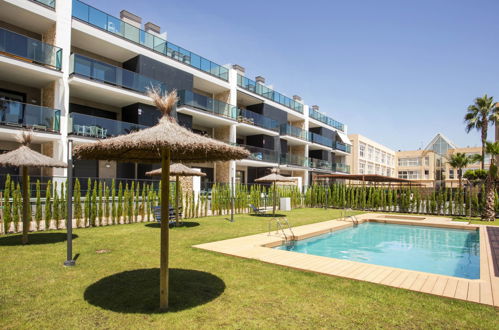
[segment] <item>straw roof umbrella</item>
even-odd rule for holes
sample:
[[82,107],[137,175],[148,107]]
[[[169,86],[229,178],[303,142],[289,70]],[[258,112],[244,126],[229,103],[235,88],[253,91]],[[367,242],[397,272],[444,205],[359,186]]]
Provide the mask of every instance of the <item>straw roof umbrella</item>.
[[162,172],[161,181],[162,185],[161,198],[161,220],[160,293],[160,309],[168,309],[168,276],[169,232],[168,220],[169,212],[169,191],[170,161],[187,161],[192,162],[223,161],[243,159],[249,156],[249,152],[243,148],[234,146],[203,136],[194,133],[179,125],[170,114],[178,101],[176,91],[164,96],[160,95],[159,91],[152,89],[148,94],[153,100],[157,108],[163,112],[163,116],[157,125],[140,131],[92,143],[76,146],[74,153],[77,158],[86,159],[97,159],[149,163],[156,163],[161,161]]
[[[178,213],[179,205],[179,196],[178,192],[180,187],[179,178],[181,176],[206,176],[206,174],[202,172],[196,171],[180,163],[170,165],[170,175],[176,175],[176,183],[175,206],[175,212],[176,226],[179,226],[179,211]],[[144,173],[151,176],[163,174],[161,168],[151,171]]]
[[254,182],[269,183],[273,183],[274,192],[273,197],[273,215],[275,218],[276,202],[276,182],[293,182],[297,181],[293,178],[280,175],[278,169],[273,169],[271,173],[271,174],[265,176],[254,180],[256,181]]
[[29,204],[28,167],[59,167],[63,168],[67,167],[66,163],[57,160],[37,152],[28,147],[32,139],[32,135],[24,131],[19,138],[21,145],[19,148],[1,155],[0,156],[0,166],[10,166],[21,167],[22,171],[22,177],[23,223],[22,244],[28,243],[28,234],[31,214]]

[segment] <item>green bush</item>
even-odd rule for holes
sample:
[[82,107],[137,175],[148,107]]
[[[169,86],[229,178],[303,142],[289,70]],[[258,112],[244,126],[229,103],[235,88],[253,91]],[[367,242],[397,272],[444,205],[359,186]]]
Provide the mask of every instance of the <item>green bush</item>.
[[52,196],[51,198],[52,192],[52,184],[50,179],[47,184],[46,194],[45,203],[45,230],[49,230],[50,228],[50,223],[52,219]]
[[82,227],[85,225],[81,222],[84,222],[82,211],[81,198],[81,186],[79,181],[77,177],[75,180],[74,190],[73,188],[74,194],[74,217],[76,218],[77,224],[76,222],[77,227]]
[[35,215],[36,229],[40,231],[40,227],[42,219],[42,212],[41,193],[41,189],[40,182],[41,181],[37,180],[36,185],[36,194]]

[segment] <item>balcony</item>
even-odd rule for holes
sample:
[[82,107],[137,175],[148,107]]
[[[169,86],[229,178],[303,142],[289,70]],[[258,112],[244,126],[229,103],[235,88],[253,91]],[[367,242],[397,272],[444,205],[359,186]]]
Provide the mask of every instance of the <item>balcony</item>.
[[19,128],[26,128],[41,131],[60,133],[60,110],[56,110],[51,108],[30,104],[0,99],[0,124],[2,125]]
[[218,116],[233,120],[236,120],[237,116],[237,108],[234,106],[218,100],[202,95],[194,93],[191,91],[183,90],[178,92],[179,101],[178,102],[178,107],[187,106],[192,107],[192,108]]
[[85,137],[103,139],[113,137],[120,135],[126,134],[146,128],[147,126],[115,120],[78,113],[73,112],[69,114],[69,129],[68,127],[69,134]]
[[341,163],[333,163],[331,169],[335,172],[339,172],[349,174],[350,172],[350,165],[345,164]]
[[311,132],[310,131],[311,142],[319,144],[327,147],[332,148],[333,143],[332,139],[330,139],[321,135]]
[[277,151],[253,146],[241,144],[236,144],[239,146],[243,147],[249,151],[251,155],[246,159],[251,160],[260,161],[272,163],[277,163],[279,158],[278,155]]
[[119,67],[114,66],[77,54],[72,54],[70,61],[70,73],[115,86],[145,94],[152,87],[156,88],[163,93],[167,91],[166,84],[156,80]]
[[61,69],[62,49],[23,35],[4,29],[0,28],[0,54],[15,58],[16,59],[43,66],[60,71]]
[[296,155],[291,154],[287,154],[285,155],[281,155],[280,159],[280,163],[284,165],[298,166],[301,167],[308,167],[309,165],[309,160],[307,157]]
[[95,27],[130,41],[194,68],[228,82],[228,69],[209,60],[169,42],[164,39],[147,32],[123,21],[113,16],[107,14],[78,0],[73,0],[73,8],[72,17]]
[[257,126],[266,129],[274,131],[279,132],[279,123],[274,120],[259,114],[255,112],[244,109],[239,109],[237,118],[238,122]]
[[317,120],[328,125],[341,131],[344,131],[344,124],[341,123],[316,110],[309,108],[309,117]]
[[54,9],[55,9],[56,1],[57,0],[31,0],[35,2],[51,8]]
[[316,169],[331,171],[332,164],[328,161],[319,159],[311,158],[309,160],[309,167]]
[[311,140],[310,132],[304,130],[300,128],[286,124],[282,124],[280,127],[280,134],[282,135],[286,135],[297,138],[302,140],[309,141]]
[[347,144],[337,141],[336,140],[333,144],[333,148],[336,150],[342,151],[346,153],[351,153],[351,146]]
[[238,74],[237,81],[238,86],[244,89],[252,92],[287,107],[299,113],[303,113],[303,106],[301,103],[297,102],[292,99],[281,94],[263,85],[243,76]]

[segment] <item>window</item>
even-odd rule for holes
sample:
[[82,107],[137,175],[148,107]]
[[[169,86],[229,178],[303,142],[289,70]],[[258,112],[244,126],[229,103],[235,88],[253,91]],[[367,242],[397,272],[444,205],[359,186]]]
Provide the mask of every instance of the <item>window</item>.
[[366,166],[365,162],[359,162],[359,174],[365,174],[365,164]]
[[454,170],[453,169],[449,169],[449,179],[454,179]]
[[368,164],[367,169],[367,174],[374,174],[374,168],[373,164]]
[[399,171],[398,173],[398,177],[402,179],[409,179],[414,180],[419,179],[419,173],[416,171]]
[[382,152],[381,155],[381,163],[384,164],[386,163],[386,156],[387,156],[386,152]]
[[391,169],[390,168],[386,168],[386,176],[390,177],[392,174],[391,173]]
[[424,177],[427,181],[429,178],[429,170],[425,170],[424,173]]
[[415,166],[419,166],[420,164],[420,159],[416,157],[414,158],[400,158],[398,162],[398,165],[401,166],[408,166],[406,167]]
[[[359,157],[364,158],[365,156],[365,150],[366,146],[365,143],[360,143],[359,146]],[[365,164],[364,165],[365,167]]]
[[429,166],[429,161],[430,163],[429,156],[427,156],[424,158],[424,162],[425,166]]
[[380,162],[380,158],[382,157],[380,157],[381,151],[379,149],[375,149],[375,162],[379,163]]
[[367,155],[368,160],[373,160],[374,154],[374,147],[370,146],[368,146],[368,150]]
[[379,175],[383,174],[381,172],[381,166],[379,165],[375,165],[375,174]]

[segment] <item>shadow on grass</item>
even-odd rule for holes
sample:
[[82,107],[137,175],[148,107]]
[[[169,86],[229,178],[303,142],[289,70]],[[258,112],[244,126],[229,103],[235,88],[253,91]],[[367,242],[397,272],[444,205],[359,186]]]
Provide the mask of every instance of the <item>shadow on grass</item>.
[[[159,309],[159,275],[160,271],[157,267],[150,269],[140,269],[119,273],[103,278],[89,286],[84,293],[84,299],[91,304],[111,311],[123,313],[142,313],[146,314],[161,313]],[[208,303],[222,294],[225,289],[225,283],[218,277],[210,273],[187,269],[170,269],[169,274],[170,279],[169,306],[169,312],[175,312],[191,308]]]
[[[270,218],[274,217],[274,215],[272,213],[260,214],[255,214],[254,213],[250,214],[251,216],[256,217]],[[286,215],[282,214],[275,214],[275,218],[276,217],[286,217]]]
[[[185,227],[189,228],[192,227],[196,227],[200,225],[198,222],[189,222],[183,221],[185,222],[181,222],[179,227]],[[155,223],[151,223],[145,224],[146,227],[153,228],[160,228],[161,226],[159,222]],[[171,224],[173,225],[170,225],[170,228],[175,228],[175,225]]]
[[[37,245],[57,243],[66,241],[67,237],[67,233],[30,233],[28,236],[28,245]],[[0,238],[0,246],[12,246],[23,245],[21,241],[22,237],[21,233],[16,235],[8,236]],[[79,237],[73,233],[73,240]]]

